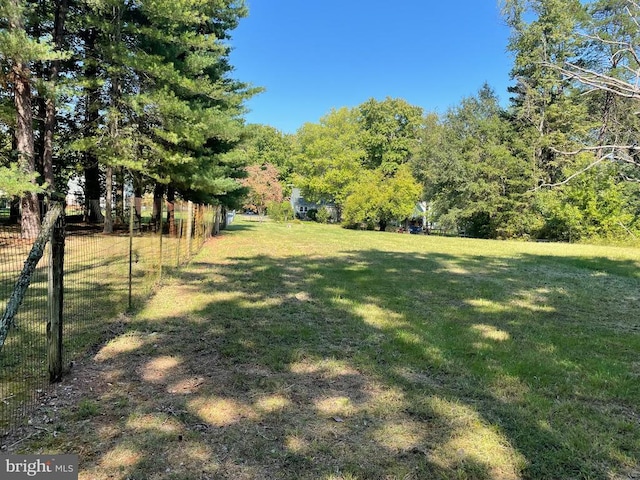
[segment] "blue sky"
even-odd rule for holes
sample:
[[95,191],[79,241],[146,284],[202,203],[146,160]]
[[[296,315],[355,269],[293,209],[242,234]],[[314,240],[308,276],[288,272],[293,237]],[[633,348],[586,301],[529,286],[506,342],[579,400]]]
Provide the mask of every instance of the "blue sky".
[[247,103],[246,122],[267,124],[287,133],[293,133],[306,122],[316,122],[333,108],[354,107],[372,97],[381,100],[387,97],[402,98],[429,111],[444,112],[463,98],[475,94],[486,80],[504,103],[508,98],[509,73],[513,60],[507,49],[509,30],[501,16],[497,0],[460,0],[456,1],[404,0],[247,0],[250,12],[233,33],[231,62],[235,69],[232,77],[267,89]]

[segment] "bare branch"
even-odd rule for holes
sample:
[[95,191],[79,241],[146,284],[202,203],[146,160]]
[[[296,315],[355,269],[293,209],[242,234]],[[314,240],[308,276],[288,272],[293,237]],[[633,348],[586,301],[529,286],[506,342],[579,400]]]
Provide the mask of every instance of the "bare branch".
[[636,149],[640,150],[640,147],[636,145],[625,145],[614,144],[610,145],[586,146],[580,148],[577,150],[569,152],[559,150],[553,147],[549,148],[555,153],[568,156],[573,156],[586,151],[595,151],[605,149],[610,149],[614,150],[621,149],[629,150]]
[[635,239],[636,238],[637,238],[631,230],[627,227],[620,221],[618,221],[618,223],[629,235]]
[[551,184],[544,183],[535,188],[537,189],[535,190],[545,187],[551,188],[564,185],[566,184],[574,178],[589,170],[593,168],[606,159],[610,158],[609,154],[601,157],[597,159],[584,168],[576,172],[575,172],[564,180],[560,182]]
[[[597,91],[604,91],[623,98],[640,99],[640,68],[632,68],[640,64],[640,45],[635,45],[634,39],[624,38],[619,40],[603,38],[597,34],[581,34],[586,38],[610,47],[613,52],[609,59],[612,67],[622,67],[629,80],[622,79],[568,61],[561,65],[546,62],[542,64],[557,71],[568,80],[575,80],[585,86],[583,94],[587,94]],[[550,149],[559,155],[574,156],[584,152],[595,152],[598,157],[586,166],[570,175],[561,182],[553,183],[543,183],[536,188],[561,186],[566,184],[576,177],[595,167],[606,160],[624,162],[640,167],[640,146],[636,144],[626,145],[613,143],[608,145],[585,146],[574,151],[563,151],[553,148]],[[625,9],[626,13],[640,32],[640,2],[636,0],[628,0]],[[617,142],[618,138],[610,141]],[[601,155],[605,151],[609,153]]]
[[610,145],[586,146],[573,151],[562,151],[552,147],[551,150],[559,154],[569,156],[574,156],[583,152],[603,150],[610,150],[610,152],[601,156],[580,170],[572,174],[562,181],[552,184],[544,183],[535,188],[536,190],[545,187],[551,188],[564,185],[576,177],[595,167],[605,160],[618,160],[636,165],[640,164],[632,154],[622,154],[622,152],[640,151],[640,146],[636,145],[626,145],[612,144]]
[[627,176],[628,175],[622,175],[621,177],[624,181],[629,182],[640,183],[640,179]]
[[[632,21],[633,21],[638,28],[640,28],[640,26],[635,16],[633,15],[628,6],[626,6],[625,9],[627,12]],[[640,9],[640,6],[634,1],[629,1],[636,9]]]
[[546,64],[571,79],[575,79],[582,83],[595,89],[608,91],[617,95],[627,98],[636,98],[640,97],[640,88],[625,81],[620,80],[614,77],[607,75],[566,62],[569,68],[566,68],[551,64]]
[[626,42],[614,40],[606,39],[596,35],[587,34],[581,33],[580,36],[591,40],[597,41],[604,44],[608,45],[621,46],[627,48],[629,44]]

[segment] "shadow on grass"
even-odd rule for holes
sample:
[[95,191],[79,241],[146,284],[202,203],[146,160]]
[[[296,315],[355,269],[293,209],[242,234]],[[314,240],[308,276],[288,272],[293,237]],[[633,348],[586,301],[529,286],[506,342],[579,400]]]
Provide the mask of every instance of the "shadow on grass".
[[[242,223],[234,223],[228,226],[227,230],[231,232],[240,232],[253,230],[257,227],[250,223],[246,222]],[[257,219],[252,221],[257,222]]]
[[470,478],[556,478],[606,478],[636,469],[640,451],[638,352],[637,280],[630,264],[608,260],[524,255],[506,260],[489,256],[400,253],[371,250],[346,252],[331,258],[258,256],[230,258],[224,263],[200,261],[172,273],[178,281],[164,288],[147,309],[133,319],[127,332],[108,343],[95,358],[105,369],[94,393],[95,408],[76,409],[77,420],[91,419],[69,434],[101,447],[81,457],[82,478],[306,478]]

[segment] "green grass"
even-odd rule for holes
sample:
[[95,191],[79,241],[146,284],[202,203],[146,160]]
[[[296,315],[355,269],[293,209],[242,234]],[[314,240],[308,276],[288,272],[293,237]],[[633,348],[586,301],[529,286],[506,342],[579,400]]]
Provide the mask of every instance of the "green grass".
[[[80,479],[124,478],[451,479],[584,479],[635,478],[640,472],[640,378],[639,249],[543,243],[502,242],[357,231],[309,223],[239,222],[209,243],[187,268],[172,271],[172,278],[126,326],[126,332],[107,343],[91,362],[92,391],[85,388],[81,397],[97,407],[85,415],[77,406],[56,419],[58,435],[20,444],[21,451],[81,452]],[[79,415],[90,422],[72,423]]]

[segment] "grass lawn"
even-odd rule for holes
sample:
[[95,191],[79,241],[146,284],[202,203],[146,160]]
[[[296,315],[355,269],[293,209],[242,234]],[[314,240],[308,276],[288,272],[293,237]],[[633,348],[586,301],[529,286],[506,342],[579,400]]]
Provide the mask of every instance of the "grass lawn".
[[79,453],[81,480],[123,479],[583,479],[640,478],[640,250],[563,244],[503,242],[345,230],[311,223],[280,224],[239,220],[218,238],[210,240],[189,267],[167,271],[163,288],[135,315],[127,320],[123,331],[78,366],[34,416],[35,429],[27,437],[4,440],[9,452]]

